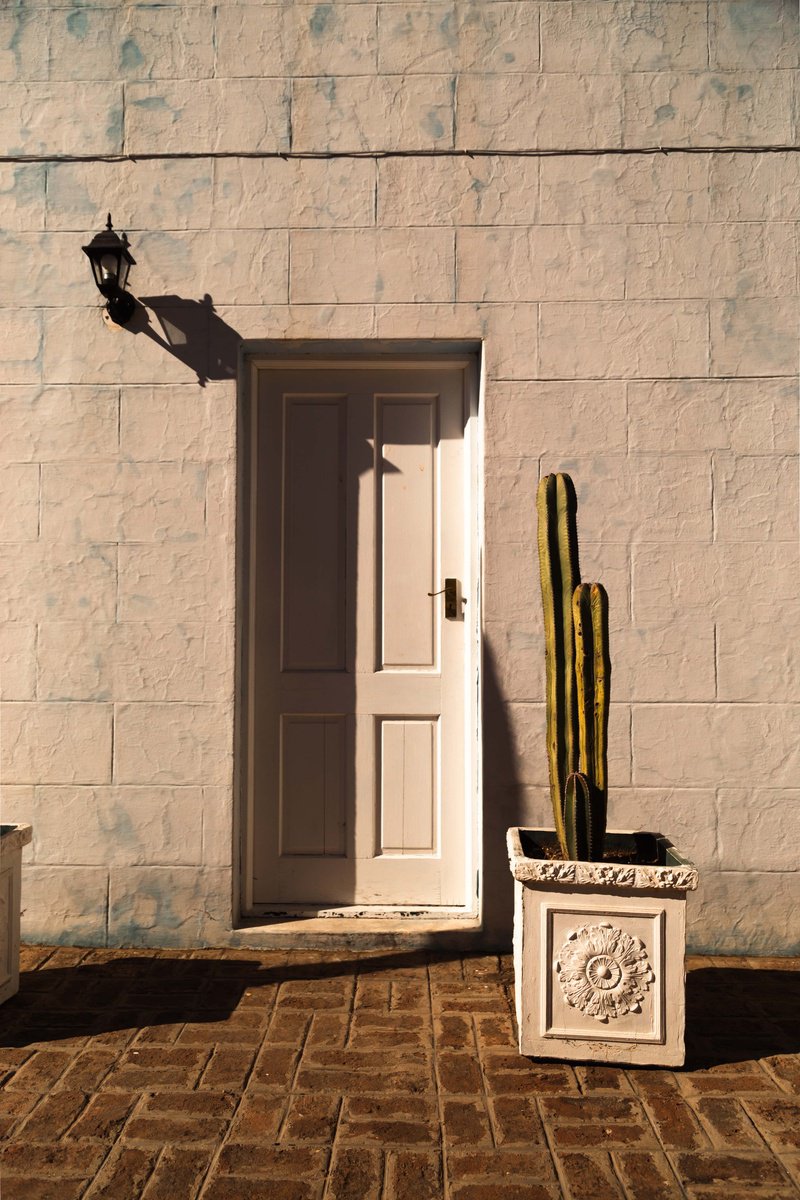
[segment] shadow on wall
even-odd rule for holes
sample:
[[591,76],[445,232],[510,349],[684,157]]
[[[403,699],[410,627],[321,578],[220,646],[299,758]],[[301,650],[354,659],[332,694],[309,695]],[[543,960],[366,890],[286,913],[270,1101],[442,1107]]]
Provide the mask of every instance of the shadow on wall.
[[483,709],[482,759],[483,763],[483,878],[484,882],[483,925],[488,945],[504,950],[510,948],[513,923],[513,880],[509,869],[506,848],[506,832],[509,827],[526,823],[522,785],[519,780],[517,769],[518,758],[503,695],[500,688],[494,654],[489,637],[485,636],[482,655]]
[[[239,334],[216,314],[211,295],[205,293],[201,300],[186,299],[177,295],[144,297],[136,301],[136,309],[130,322],[123,327],[126,332],[146,336],[196,373],[199,385],[204,387],[209,380],[232,380],[236,378],[239,348],[242,340]],[[150,309],[160,328],[160,333],[151,321]]]

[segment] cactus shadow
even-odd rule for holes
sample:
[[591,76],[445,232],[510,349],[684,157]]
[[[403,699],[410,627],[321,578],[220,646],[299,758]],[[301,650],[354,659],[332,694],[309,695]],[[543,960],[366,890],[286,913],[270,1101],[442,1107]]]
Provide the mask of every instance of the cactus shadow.
[[[783,1058],[800,1053],[800,971],[787,962],[786,969],[773,969],[756,965],[739,966],[704,966],[688,971],[686,991],[687,1019],[686,1031],[687,1070],[701,1070],[758,1060],[770,1059],[770,1069],[782,1075],[788,1067]],[[800,1064],[795,1062],[791,1071],[796,1085],[800,1083]]]

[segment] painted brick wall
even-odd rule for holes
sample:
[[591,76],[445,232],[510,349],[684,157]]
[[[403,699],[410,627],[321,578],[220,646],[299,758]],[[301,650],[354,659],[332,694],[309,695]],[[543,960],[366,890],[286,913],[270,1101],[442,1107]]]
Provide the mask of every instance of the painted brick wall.
[[[584,576],[604,579],[611,597],[615,701],[611,725],[612,825],[661,828],[698,861],[704,882],[691,907],[690,941],[696,949],[796,953],[798,886],[800,607],[798,588],[797,220],[800,208],[797,5],[790,0],[408,3],[92,4],[65,6],[28,0],[0,11],[0,347],[0,577],[3,819],[32,820],[35,832],[23,886],[27,937],[90,943],[191,944],[229,940],[232,889],[236,345],[250,338],[483,338],[485,351],[486,910],[492,937],[509,937],[511,892],[503,851],[506,824],[547,821],[541,628],[534,562],[534,491],[541,472],[569,469],[579,490]],[[134,244],[132,287],[149,311],[133,332],[105,328],[80,249],[110,211]]]

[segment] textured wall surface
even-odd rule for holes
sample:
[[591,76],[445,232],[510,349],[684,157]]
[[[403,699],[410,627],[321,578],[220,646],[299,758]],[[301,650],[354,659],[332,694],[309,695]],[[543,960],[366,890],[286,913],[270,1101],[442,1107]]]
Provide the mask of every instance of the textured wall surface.
[[[492,937],[510,937],[511,883],[503,854],[506,825],[548,822],[541,625],[534,559],[534,493],[540,473],[568,469],[578,485],[584,576],[606,582],[612,613],[611,825],[662,829],[698,862],[703,883],[690,908],[689,941],[696,950],[797,952],[800,658],[798,581],[797,225],[800,203],[797,5],[790,0],[383,3],[13,3],[0,11],[0,456],[0,629],[3,819],[33,821],[24,882],[24,932],[30,939],[175,945],[229,940],[236,877],[232,827],[235,604],[236,352],[242,338],[483,338],[485,365],[485,904]],[[130,284],[147,309],[132,330],[107,329],[80,248],[111,211],[138,259]]]

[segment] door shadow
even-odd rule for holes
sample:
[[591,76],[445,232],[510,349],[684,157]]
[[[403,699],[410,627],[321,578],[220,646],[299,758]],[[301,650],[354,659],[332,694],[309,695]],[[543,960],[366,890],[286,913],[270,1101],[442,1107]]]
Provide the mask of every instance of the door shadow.
[[207,293],[199,300],[185,298],[175,294],[138,298],[133,316],[128,324],[122,327],[126,332],[150,339],[194,372],[201,387],[211,380],[236,380],[238,357],[242,339],[238,332],[221,319],[217,313],[211,296]]

